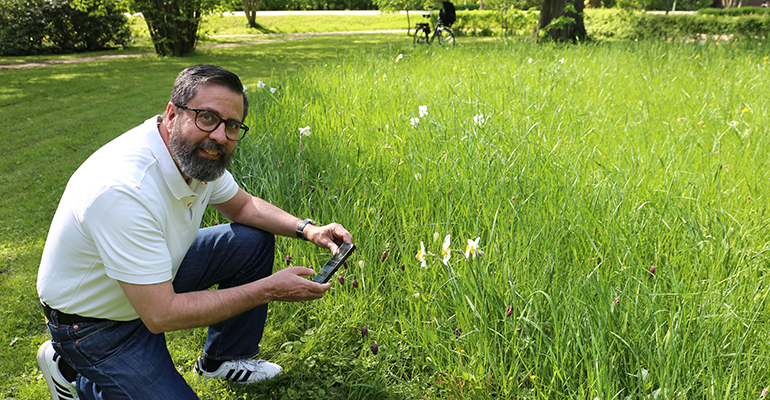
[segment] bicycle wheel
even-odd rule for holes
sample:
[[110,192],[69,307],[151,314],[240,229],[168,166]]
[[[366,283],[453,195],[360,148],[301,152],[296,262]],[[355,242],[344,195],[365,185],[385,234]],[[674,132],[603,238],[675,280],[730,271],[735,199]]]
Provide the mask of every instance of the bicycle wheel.
[[452,48],[455,42],[454,36],[452,32],[446,28],[440,27],[436,33],[438,41],[439,46],[446,46]]
[[413,45],[423,44],[428,43],[428,37],[426,33],[422,30],[420,30],[415,32],[413,41]]

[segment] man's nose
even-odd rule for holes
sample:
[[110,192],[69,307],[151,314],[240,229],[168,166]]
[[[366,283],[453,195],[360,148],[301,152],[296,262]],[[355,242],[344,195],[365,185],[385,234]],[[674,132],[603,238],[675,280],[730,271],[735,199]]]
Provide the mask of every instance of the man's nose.
[[220,123],[214,131],[210,132],[209,137],[219,143],[224,145],[228,141],[225,129],[225,123]]

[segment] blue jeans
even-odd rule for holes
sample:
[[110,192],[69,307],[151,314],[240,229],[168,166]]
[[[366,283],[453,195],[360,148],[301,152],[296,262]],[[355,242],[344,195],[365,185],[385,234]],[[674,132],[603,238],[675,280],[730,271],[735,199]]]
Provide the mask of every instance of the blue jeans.
[[[56,352],[78,371],[78,391],[81,399],[197,399],[196,395],[176,369],[168,351],[164,334],[152,334],[138,318],[129,322],[103,321],[66,325],[49,322],[48,326]],[[176,293],[204,290],[216,285],[221,289],[237,286],[267,277],[272,273],[275,245],[274,236],[264,231],[238,224],[227,224],[202,229],[185,257],[173,282]],[[267,314],[267,303],[232,318],[209,327],[203,355],[216,360],[228,360],[250,358],[258,353]]]

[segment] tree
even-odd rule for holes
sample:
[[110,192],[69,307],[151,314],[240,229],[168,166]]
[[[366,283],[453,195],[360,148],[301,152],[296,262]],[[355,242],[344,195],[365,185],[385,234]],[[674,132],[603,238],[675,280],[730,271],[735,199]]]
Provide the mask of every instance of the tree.
[[180,56],[189,54],[194,51],[197,39],[197,33],[203,11],[203,5],[201,0],[135,0],[135,4],[144,17],[146,22],[157,54],[163,56]]
[[567,41],[574,42],[583,41],[586,36],[586,31],[583,18],[583,14],[584,4],[583,0],[543,0],[541,7],[538,34],[538,38],[547,38],[557,41]]
[[250,27],[258,29],[263,27],[256,22],[256,13],[259,9],[263,0],[243,0],[243,8]]

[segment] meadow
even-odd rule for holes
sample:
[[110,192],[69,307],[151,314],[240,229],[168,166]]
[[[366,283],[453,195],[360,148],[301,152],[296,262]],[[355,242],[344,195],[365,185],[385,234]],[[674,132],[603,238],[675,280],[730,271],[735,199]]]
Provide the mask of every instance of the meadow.
[[[570,47],[500,42],[448,51],[398,48],[364,54],[304,71],[250,92],[255,107],[253,135],[241,146],[236,172],[244,186],[303,216],[342,223],[352,231],[359,249],[340,283],[322,300],[307,305],[276,305],[273,318],[283,321],[283,356],[326,366],[339,374],[343,397],[373,398],[369,384],[397,398],[759,398],[768,384],[767,271],[767,102],[762,90],[767,84],[768,56],[761,43],[632,43]],[[293,263],[319,265],[324,257],[294,240],[279,242],[280,259],[289,255]],[[376,357],[368,351],[373,342],[380,347]],[[368,336],[356,332],[366,325]],[[309,137],[299,132],[309,126]]]
[[[96,147],[164,107],[175,72],[194,62],[218,62],[242,75],[253,109],[246,123],[253,129],[239,145],[232,171],[246,189],[299,216],[346,225],[359,247],[325,298],[314,302],[272,304],[260,357],[283,364],[286,373],[276,380],[251,387],[196,381],[191,368],[202,347],[204,329],[167,334],[176,365],[203,399],[409,399],[414,398],[747,399],[764,397],[770,385],[768,315],[768,144],[768,42],[597,43],[574,46],[536,44],[531,41],[460,39],[455,49],[415,48],[402,36],[324,38],[232,50],[211,50],[187,59],[146,58],[0,74],[4,88],[0,113],[15,126],[2,138],[27,157],[9,154],[2,171],[5,182],[0,280],[3,320],[0,348],[0,397],[42,399],[47,395],[33,356],[46,334],[34,302],[35,258],[39,258],[47,226],[68,175]],[[329,254],[301,241],[278,238],[276,269],[288,264],[320,267]],[[84,82],[101,89],[80,94],[71,84]],[[226,222],[211,211],[203,224]],[[45,143],[33,142],[38,131]]]

